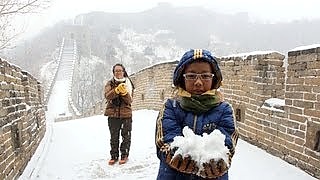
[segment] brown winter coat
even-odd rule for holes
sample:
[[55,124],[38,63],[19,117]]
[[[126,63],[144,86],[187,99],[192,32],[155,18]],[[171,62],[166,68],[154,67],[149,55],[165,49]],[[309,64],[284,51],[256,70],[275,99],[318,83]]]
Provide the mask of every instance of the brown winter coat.
[[132,107],[131,109],[132,98],[130,94],[132,94],[133,93],[128,93],[124,96],[122,96],[118,94],[116,94],[115,89],[120,83],[120,82],[115,81],[113,78],[107,82],[105,86],[105,97],[107,101],[107,104],[104,115],[109,117],[122,118],[128,118],[132,117]]

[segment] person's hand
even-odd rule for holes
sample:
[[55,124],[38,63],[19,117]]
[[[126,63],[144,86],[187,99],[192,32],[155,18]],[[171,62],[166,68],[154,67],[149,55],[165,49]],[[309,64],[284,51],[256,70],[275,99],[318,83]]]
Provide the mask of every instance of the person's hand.
[[171,152],[167,154],[166,161],[169,166],[176,170],[180,172],[191,174],[195,174],[197,173],[199,169],[196,163],[196,161],[192,160],[191,156],[188,155],[183,157],[181,156],[183,155],[179,154],[174,156],[174,152],[171,151]]
[[126,87],[126,84],[124,83],[120,83],[115,89],[115,91],[116,93],[121,95],[124,96],[128,93],[128,91]]
[[226,173],[227,169],[228,171],[228,166],[224,160],[222,159],[218,159],[220,160],[216,161],[213,159],[211,159],[208,163],[204,163],[203,165],[203,169],[201,170],[200,171],[200,176],[206,178],[216,178],[221,176]]

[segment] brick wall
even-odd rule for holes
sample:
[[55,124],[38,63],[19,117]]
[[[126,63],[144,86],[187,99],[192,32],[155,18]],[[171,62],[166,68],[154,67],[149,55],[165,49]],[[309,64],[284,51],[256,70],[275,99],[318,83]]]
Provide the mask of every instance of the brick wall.
[[276,52],[267,52],[269,53],[255,55],[251,55],[243,57],[229,57],[220,59],[220,66],[223,72],[223,84],[222,89],[228,102],[232,104],[239,129],[242,138],[278,156],[282,155],[282,149],[278,148],[284,145],[281,140],[277,138],[280,133],[286,133],[285,125],[281,124],[281,122],[286,122],[287,115],[283,110],[275,111],[271,110],[263,105],[266,100],[272,98],[277,98],[284,99],[285,90],[285,69],[283,65],[284,56]]
[[22,172],[38,146],[45,132],[45,111],[43,90],[40,84],[33,76],[26,72],[2,59],[0,59],[0,179],[17,179]]
[[172,81],[172,76],[174,69],[178,62],[174,61],[175,62],[170,62],[159,64],[153,66],[142,70],[130,76],[135,86],[134,99],[132,104],[133,110],[143,109],[147,109],[158,110],[160,109],[167,98],[172,97],[173,84]]
[[286,138],[286,146],[288,150],[286,159],[291,163],[296,165],[306,170],[315,174],[317,178],[320,178],[320,110],[320,47],[314,48],[302,50],[292,51],[288,53],[288,67],[286,89],[285,99],[286,105],[286,112],[288,116],[288,124]]

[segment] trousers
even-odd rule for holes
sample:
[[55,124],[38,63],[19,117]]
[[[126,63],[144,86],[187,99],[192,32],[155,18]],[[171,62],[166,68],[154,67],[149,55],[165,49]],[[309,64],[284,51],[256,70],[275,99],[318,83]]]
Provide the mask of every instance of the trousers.
[[119,155],[119,151],[120,135],[121,133],[122,140],[120,146],[121,157],[122,156],[129,156],[130,147],[131,143],[132,120],[132,118],[119,118],[109,117],[108,120],[108,124],[110,135],[110,144],[111,148],[110,153],[111,157],[115,159],[118,159]]

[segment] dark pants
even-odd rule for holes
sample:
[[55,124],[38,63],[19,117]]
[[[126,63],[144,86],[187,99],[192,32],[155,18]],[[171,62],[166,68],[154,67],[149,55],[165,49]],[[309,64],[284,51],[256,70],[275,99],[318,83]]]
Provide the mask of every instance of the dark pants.
[[122,141],[120,147],[121,156],[128,156],[129,154],[130,147],[131,143],[131,138],[132,122],[132,118],[127,118],[123,119],[110,117],[108,119],[108,123],[110,134],[110,144],[111,148],[110,152],[111,158],[118,158],[119,156],[119,137],[121,131]]

